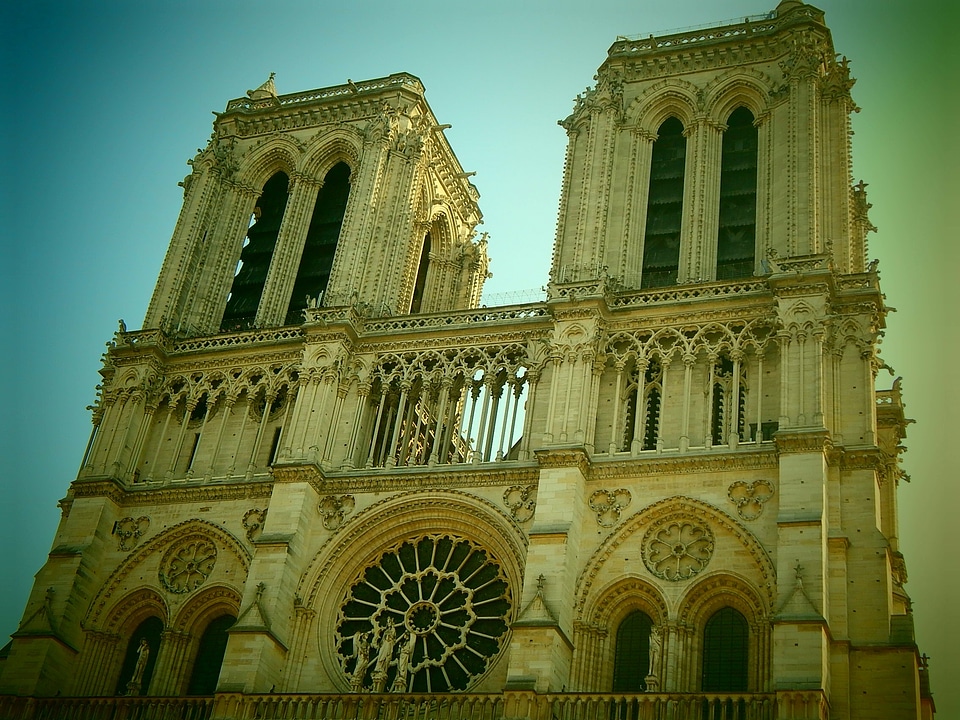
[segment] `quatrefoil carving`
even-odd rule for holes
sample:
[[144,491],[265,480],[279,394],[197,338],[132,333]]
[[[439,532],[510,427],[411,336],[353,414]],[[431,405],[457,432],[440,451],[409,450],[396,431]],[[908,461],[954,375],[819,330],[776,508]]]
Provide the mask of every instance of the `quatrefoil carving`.
[[602,527],[612,527],[620,521],[621,511],[629,505],[633,497],[627,489],[621,488],[614,490],[601,489],[594,492],[589,499],[589,506],[596,514],[598,524]]
[[745,520],[756,520],[762,513],[763,505],[774,496],[774,487],[772,483],[763,479],[749,483],[742,481],[737,481],[730,485],[728,492],[729,499],[736,505],[738,514]]

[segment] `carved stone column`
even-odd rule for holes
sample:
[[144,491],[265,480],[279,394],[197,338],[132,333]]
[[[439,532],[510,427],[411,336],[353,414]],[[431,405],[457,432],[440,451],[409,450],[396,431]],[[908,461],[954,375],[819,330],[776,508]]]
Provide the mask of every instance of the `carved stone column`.
[[191,666],[186,656],[192,636],[188,633],[167,629],[161,635],[161,639],[153,672],[147,694],[154,696],[179,695],[186,691],[189,678],[186,674]]

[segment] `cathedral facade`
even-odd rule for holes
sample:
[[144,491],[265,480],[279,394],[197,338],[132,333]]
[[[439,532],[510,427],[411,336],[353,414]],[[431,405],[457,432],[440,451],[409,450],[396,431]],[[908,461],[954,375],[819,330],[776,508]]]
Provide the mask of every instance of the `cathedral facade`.
[[896,494],[906,425],[898,382],[877,392],[878,342],[887,310],[865,242],[871,228],[864,185],[851,180],[851,78],[818,9],[788,0],[769,13],[707,30],[617,41],[563,126],[569,136],[552,268],[544,302],[480,308],[489,263],[476,190],[451,149],[416,77],[407,74],[280,96],[272,79],[218,113],[210,142],[191,162],[180,216],[141,330],[119,329],[105,354],[91,437],[80,470],[61,504],[63,518],[0,672],[0,709],[7,717],[80,717],[93,704],[156,718],[327,717],[574,718],[928,718],[934,712],[922,659],[915,643],[904,559],[898,549]]

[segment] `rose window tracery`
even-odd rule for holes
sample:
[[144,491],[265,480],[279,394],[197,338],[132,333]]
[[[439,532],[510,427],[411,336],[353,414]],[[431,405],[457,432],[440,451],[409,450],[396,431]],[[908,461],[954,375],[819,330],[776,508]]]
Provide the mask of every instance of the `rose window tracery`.
[[159,576],[163,585],[172,592],[180,594],[189,592],[200,586],[212,571],[216,562],[217,550],[213,542],[207,539],[194,537],[180,543],[169,549],[162,560]]
[[643,543],[645,564],[652,574],[663,579],[671,581],[685,580],[697,574],[705,568],[712,556],[714,548],[714,538],[709,528],[697,521],[684,519],[674,519],[669,521],[654,524],[647,532]]
[[508,581],[496,558],[475,542],[447,535],[431,535],[401,542],[381,554],[377,561],[363,570],[346,593],[338,617],[335,640],[340,665],[353,691],[396,692],[442,692],[465,689],[484,673],[503,647],[512,603]]

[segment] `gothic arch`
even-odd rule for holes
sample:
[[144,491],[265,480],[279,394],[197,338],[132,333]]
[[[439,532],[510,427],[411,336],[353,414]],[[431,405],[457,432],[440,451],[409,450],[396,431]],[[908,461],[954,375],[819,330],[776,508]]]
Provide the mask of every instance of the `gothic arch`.
[[146,619],[152,616],[158,616],[166,627],[169,619],[169,608],[162,596],[155,589],[142,587],[127,593],[114,604],[105,619],[102,630],[106,632],[120,635],[121,637],[128,636],[130,631]]
[[582,609],[575,626],[577,637],[571,671],[575,691],[609,691],[613,679],[615,660],[617,629],[632,612],[639,611],[649,616],[654,626],[661,626],[667,622],[669,615],[668,604],[659,589],[648,581],[637,576],[629,576],[616,579],[596,592],[589,604]]
[[706,575],[687,590],[678,603],[677,619],[682,623],[701,628],[708,618],[716,611],[725,606],[730,606],[742,613],[751,625],[758,625],[766,621],[770,613],[769,598],[766,600],[749,581],[735,574],[724,571],[718,571]]
[[453,219],[455,214],[446,202],[434,201],[430,207],[429,218],[430,227],[434,248],[434,252],[451,253],[454,248],[454,240],[457,236],[456,227]]
[[359,132],[352,128],[341,128],[324,135],[313,142],[303,153],[297,166],[297,170],[305,176],[312,179],[316,182],[322,182],[330,170],[341,161],[351,168],[351,175],[358,169],[362,140]]
[[[510,624],[519,610],[525,552],[525,536],[517,523],[490,501],[464,492],[448,491],[428,494],[416,492],[401,493],[385,499],[357,513],[324,544],[301,577],[297,593],[303,600],[303,606],[316,612],[309,629],[300,628],[312,636],[311,645],[319,648],[319,659],[307,658],[303,663],[316,665],[311,671],[325,673],[334,685],[347,689],[335,644],[334,631],[343,615],[340,605],[357,578],[388,549],[404,541],[435,535],[458,537],[475,544],[487,551],[499,563],[507,582],[510,607],[506,623]],[[510,639],[507,635],[496,656],[500,658]],[[310,671],[294,668],[291,676],[308,675]],[[492,658],[491,667],[498,661]]]
[[[225,616],[236,618],[239,614],[241,602],[241,595],[239,590],[223,584],[217,584],[201,590],[187,601],[170,623],[171,641],[176,647],[167,651],[174,652],[167,676],[161,679],[163,691],[171,694],[182,695],[186,692],[200,660],[198,656],[202,645],[202,638],[212,622]],[[201,662],[200,667],[204,667],[213,673],[212,667],[203,666]]]
[[185,604],[177,613],[170,624],[171,629],[192,634],[198,637],[211,620],[221,615],[226,614],[238,615],[241,603],[241,595],[238,590],[223,584],[217,584],[200,591]]
[[[627,519],[603,541],[586,563],[575,585],[575,611],[578,617],[583,617],[585,608],[590,607],[600,591],[594,587],[606,562],[629,540],[638,541],[651,531],[657,523],[663,524],[675,518],[684,517],[696,518],[712,530],[717,543],[723,535],[732,536],[748,554],[752,561],[752,569],[756,574],[755,586],[765,589],[767,606],[772,605],[776,573],[775,566],[764,548],[751,531],[730,516],[705,502],[684,496],[674,496],[645,507]],[[642,577],[646,577],[649,569],[645,568]]]
[[691,341],[691,348],[695,351],[701,348],[711,353],[717,353],[739,349],[739,340],[727,325],[714,322],[700,327]]
[[731,113],[739,106],[745,106],[752,114],[756,122],[769,111],[767,99],[772,88],[768,78],[762,73],[741,68],[736,68],[713,80],[704,90],[704,106],[708,117],[721,126],[725,126]]
[[284,172],[292,183],[297,165],[297,159],[302,151],[290,137],[283,136],[272,138],[260,146],[251,150],[248,155],[241,159],[240,166],[237,177],[240,183],[253,189],[255,193],[259,194],[266,183],[276,172]]
[[585,622],[593,623],[609,630],[614,629],[621,620],[634,610],[640,610],[648,614],[657,625],[665,623],[670,615],[667,602],[658,588],[646,579],[635,576],[628,576],[613,581],[596,592],[593,599],[581,610],[581,619]]
[[[113,638],[112,646],[101,654],[94,652],[82,655],[80,661],[81,692],[86,694],[92,691],[98,694],[112,693],[122,671],[125,659],[130,651],[131,638],[142,625],[152,618],[157,618],[162,625],[162,630],[167,630],[169,621],[169,608],[163,597],[152,588],[139,588],[126,594],[113,605],[102,629],[95,629],[89,626],[85,627],[94,642],[87,646],[90,650],[97,644],[96,637],[101,631],[104,636]],[[152,652],[163,649],[152,646]],[[155,686],[155,673],[150,685]]]
[[748,626],[746,669],[747,690],[753,692],[767,691],[770,680],[772,634],[770,621],[771,596],[766,597],[749,581],[733,573],[720,571],[706,576],[687,590],[679,605],[678,622],[694,631],[687,639],[683,660],[688,670],[688,675],[695,684],[690,690],[701,691],[701,677],[703,673],[704,633],[709,619],[717,612],[725,608],[732,608],[743,616]]
[[[113,598],[132,584],[151,593],[143,596],[148,599],[152,596],[161,597],[152,587],[159,587],[159,581],[154,573],[159,569],[161,555],[175,544],[192,536],[201,537],[214,542],[218,549],[224,550],[236,560],[242,571],[234,577],[241,582],[248,572],[251,556],[242,543],[226,530],[208,521],[193,518],[169,528],[147,541],[120,563],[105,581],[89,606],[84,622],[84,627],[93,628],[112,623],[115,614],[121,607]],[[128,582],[128,578],[134,570],[148,562],[152,564],[150,586],[146,589],[140,581]],[[170,611],[166,601],[162,601],[164,609],[164,622],[168,620]]]
[[695,86],[685,80],[670,78],[655,84],[633,101],[627,109],[625,115],[637,127],[655,137],[663,122],[671,116],[675,117],[683,124],[685,131],[695,124],[698,113],[698,91]]

